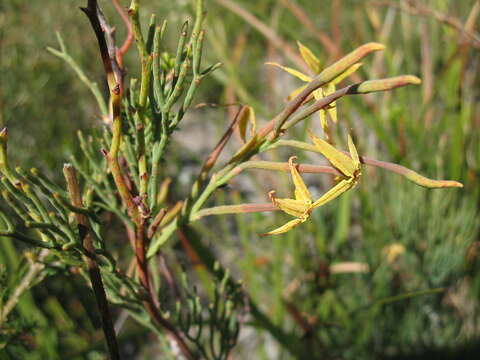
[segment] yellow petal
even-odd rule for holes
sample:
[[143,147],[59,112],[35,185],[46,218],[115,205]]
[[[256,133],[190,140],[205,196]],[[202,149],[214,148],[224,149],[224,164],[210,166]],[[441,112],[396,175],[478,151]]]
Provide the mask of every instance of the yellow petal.
[[241,139],[245,142],[246,142],[246,132],[248,123],[250,123],[251,127],[251,128],[250,132],[252,137],[255,133],[256,125],[256,118],[254,109],[250,106],[245,106],[243,109],[241,114],[239,115],[240,117],[238,124],[238,127]]
[[254,134],[254,136],[236,152],[230,161],[230,163],[236,162],[236,161],[244,156],[250,151],[257,145],[258,135],[259,134]]
[[282,226],[276,229],[264,234],[261,234],[261,236],[275,235],[284,233],[297,226],[305,221],[307,219],[295,219],[288,222]]
[[336,85],[349,76],[359,69],[362,65],[362,63],[356,63],[348,68],[342,73],[331,81],[334,85]]
[[323,90],[324,89],[320,88],[318,89],[313,92],[313,97],[314,95],[315,100],[319,100],[323,98],[324,96]]
[[324,132],[325,134],[328,128],[328,122],[325,109],[324,111],[323,109],[319,110],[319,116],[322,129]]
[[312,78],[304,74],[299,71],[292,68],[286,67],[281,65],[277,63],[271,62],[267,62],[266,65],[270,65],[278,67],[303,81],[308,82],[312,81]]
[[299,49],[299,51],[303,59],[310,69],[316,74],[320,73],[321,68],[320,61],[313,53],[309,48],[304,45],[299,41],[297,41],[297,45]]
[[[330,117],[335,124],[337,123],[337,114],[336,101],[335,101],[331,103],[330,102],[329,108],[324,110],[320,110],[322,112],[323,111],[323,116],[321,112],[320,114],[320,122],[322,125],[323,130],[325,130],[327,126],[327,123],[326,114],[330,115]],[[335,86],[333,83],[329,82],[329,83],[321,88],[322,93],[324,98],[325,97],[335,92]]]
[[279,199],[275,198],[271,201],[273,201],[274,205],[286,213],[293,216],[297,217],[301,217],[305,216],[311,205],[311,201],[298,200],[290,199]]
[[287,99],[288,101],[294,98],[295,97],[301,92],[308,86],[308,84],[303,86],[302,86],[298,88],[288,95]]
[[356,148],[354,144],[350,134],[348,136],[348,143],[349,151],[352,157],[352,159],[354,163],[358,170],[360,167],[360,161],[358,153]]
[[[320,109],[318,112],[320,121],[322,128],[323,131],[326,132],[328,128],[328,121],[326,115],[326,110]],[[323,98],[324,96],[324,90],[321,88],[319,88],[319,89],[313,92],[313,97],[314,95],[315,100],[319,100]]]
[[406,251],[405,247],[402,244],[398,243],[394,243],[392,244],[387,246],[382,249],[382,253],[386,258],[388,264],[392,264],[397,260],[399,256],[405,253]]
[[291,174],[295,188],[295,199],[297,200],[308,201],[312,201],[312,199],[307,187],[299,173],[294,162],[295,158],[297,157],[293,156],[289,158],[289,165]]
[[328,191],[319,199],[313,203],[312,208],[316,208],[321,206],[334,199],[342,194],[354,186],[356,182],[352,179],[348,179],[350,180],[342,180],[332,188]]
[[348,177],[353,177],[357,168],[352,159],[325,141],[317,137],[313,133],[309,132],[310,136],[311,137],[319,152],[326,157],[329,162],[344,175]]
[[337,113],[336,102],[332,102],[330,105],[330,106],[327,111],[330,117],[334,123],[337,123]]
[[323,93],[323,97],[325,97],[335,92],[335,84],[334,84],[331,82],[322,87]]

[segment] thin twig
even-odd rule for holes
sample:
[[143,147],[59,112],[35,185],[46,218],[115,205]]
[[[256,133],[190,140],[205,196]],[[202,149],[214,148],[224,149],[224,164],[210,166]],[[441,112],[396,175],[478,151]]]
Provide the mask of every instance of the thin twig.
[[119,3],[118,0],[112,0],[114,6],[116,10],[122,19],[127,29],[127,36],[124,42],[121,47],[117,49],[116,55],[116,59],[119,65],[123,69],[124,67],[123,62],[123,58],[125,54],[129,49],[133,43],[134,37],[131,23],[125,10]]
[[[93,240],[88,220],[86,216],[77,212],[75,215],[77,221],[80,237],[84,247],[88,254],[84,259],[87,265],[88,270],[98,309],[100,313],[102,322],[102,326],[107,343],[109,353],[111,360],[120,359],[120,356],[114,328],[102,279],[95,253],[95,249],[93,244]],[[71,164],[65,164],[63,170],[72,205],[79,208],[83,207],[82,197],[75,170]]]
[[43,263],[43,259],[48,255],[49,251],[48,249],[42,249],[35,262],[30,263],[28,271],[22,279],[20,283],[16,286],[14,291],[8,299],[0,310],[0,326],[7,320],[9,314],[14,308],[20,299],[23,294],[31,288],[34,283],[38,282],[38,277],[46,266]]
[[64,43],[64,41],[59,32],[56,33],[57,37],[60,47],[60,51],[56,49],[50,47],[46,47],[49,52],[65,61],[75,72],[80,80],[87,86],[95,98],[99,106],[103,118],[108,118],[108,109],[102,94],[99,88],[97,83],[90,80],[73,57],[71,57]]
[[194,198],[195,197],[207,178],[210,171],[213,167],[218,159],[218,158],[228,142],[237,126],[239,121],[241,117],[242,111],[247,107],[241,106],[237,111],[236,115],[226,130],[224,134],[207,158],[204,162],[198,177],[192,187],[190,198]]
[[[290,168],[288,162],[282,162],[260,161],[245,161],[234,169],[233,172],[237,174],[246,169],[252,169],[269,170],[289,172]],[[339,176],[343,175],[339,171],[334,168],[330,166],[326,166],[305,164],[299,164],[297,167],[298,172],[303,173],[324,173]]]
[[195,221],[203,217],[208,216],[217,215],[238,214],[249,213],[268,212],[281,210],[272,203],[244,203],[246,204],[226,205],[213,207],[200,210],[192,220]]
[[[146,298],[143,302],[144,307],[158,325],[166,330],[167,334],[176,342],[187,359],[193,359],[194,355],[178,331],[158,310],[153,300],[147,261],[145,254],[146,250],[146,238],[145,219],[142,215],[125,181],[124,175],[119,163],[119,155],[122,136],[122,128],[121,105],[123,90],[121,85],[122,79],[122,73],[115,56],[116,49],[111,37],[106,39],[104,31],[108,26],[96,0],[88,0],[88,6],[82,9],[88,17],[96,35],[110,91],[113,114],[112,139],[110,150],[107,155],[108,162],[117,188],[130,217],[135,226],[135,252],[138,272],[141,283],[145,289]],[[134,0],[132,4],[134,12],[138,11],[139,3]]]

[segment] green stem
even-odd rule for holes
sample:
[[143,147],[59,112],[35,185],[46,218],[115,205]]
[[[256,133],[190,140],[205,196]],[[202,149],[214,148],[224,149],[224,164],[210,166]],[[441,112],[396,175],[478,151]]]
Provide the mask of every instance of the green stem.
[[13,310],[23,294],[31,288],[35,284],[39,282],[39,277],[45,267],[43,263],[44,258],[48,255],[49,251],[44,249],[39,254],[36,262],[31,262],[28,271],[17,286],[11,295],[2,307],[0,311],[0,326],[7,320],[9,313]]
[[104,118],[108,116],[108,109],[104,98],[102,95],[97,83],[92,81],[88,78],[80,67],[74,59],[70,55],[67,50],[62,37],[59,32],[56,33],[60,48],[61,52],[57,50],[47,46],[47,50],[54,55],[63,60],[74,70],[78,77],[89,89],[92,93],[95,98],[100,109],[101,113]]
[[61,250],[60,246],[55,245],[49,242],[46,242],[31,238],[17,231],[0,231],[0,237],[7,237],[11,238],[16,239],[32,246],[37,247],[48,249],[56,249]]
[[[141,79],[137,113],[135,115],[137,145],[139,180],[140,187],[139,191],[142,198],[146,199],[148,188],[148,165],[145,150],[145,114],[147,101],[150,88],[150,83],[152,71],[153,56],[148,52],[141,29],[138,12],[139,8],[139,1],[133,1],[129,11],[131,18],[133,33],[141,61]],[[153,15],[150,24],[150,28],[154,27],[155,19]]]

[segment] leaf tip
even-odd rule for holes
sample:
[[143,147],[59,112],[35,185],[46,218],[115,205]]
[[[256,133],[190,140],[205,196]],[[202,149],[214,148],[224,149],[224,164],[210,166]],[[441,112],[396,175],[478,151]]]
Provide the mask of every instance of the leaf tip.
[[419,77],[412,75],[406,75],[405,78],[408,83],[417,85],[422,83],[422,81]]
[[386,47],[385,45],[380,43],[375,42],[371,42],[364,45],[367,48],[371,51],[380,51],[385,49]]
[[462,188],[465,186],[461,183],[456,181],[452,181],[452,187]]

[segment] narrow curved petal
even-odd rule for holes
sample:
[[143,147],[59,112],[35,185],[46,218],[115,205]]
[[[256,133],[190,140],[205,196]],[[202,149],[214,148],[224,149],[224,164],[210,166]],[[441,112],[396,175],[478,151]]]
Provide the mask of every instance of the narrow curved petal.
[[266,65],[270,65],[275,66],[287,72],[305,82],[308,82],[312,81],[312,78],[304,74],[299,71],[292,68],[283,66],[277,63],[271,62],[267,62]]
[[303,59],[309,68],[316,74],[320,73],[321,67],[320,60],[316,57],[310,49],[304,45],[299,41],[297,41],[297,45],[300,53]]
[[341,181],[323,195],[323,196],[313,203],[312,208],[316,208],[321,206],[327,203],[328,202],[333,200],[342,194],[347,191],[355,185],[355,182],[352,180],[341,180]]
[[329,162],[343,174],[347,177],[353,177],[357,168],[351,158],[338,150],[330,144],[314,135],[314,134],[310,132],[310,137],[311,137],[319,152],[326,157]]
[[289,165],[292,178],[295,188],[295,199],[298,200],[310,202],[312,201],[312,198],[305,183],[299,173],[294,162],[297,157],[293,156],[289,160]]
[[[329,115],[331,119],[334,123],[337,123],[337,116],[336,101],[335,101],[330,104],[328,109],[326,109],[326,111]],[[330,82],[325,86],[323,88],[323,96],[325,97],[335,92],[336,88],[334,83]]]
[[360,167],[360,161],[358,153],[356,148],[354,144],[350,134],[348,136],[348,143],[349,151],[352,157],[352,159],[354,163],[358,170]]
[[275,235],[276,235],[284,233],[306,221],[306,218],[302,219],[295,219],[288,222],[282,226],[269,232],[260,235],[262,236]]
[[309,84],[306,84],[296,89],[291,93],[288,95],[287,100],[291,100],[292,99],[302,92],[308,85]]
[[362,63],[356,63],[348,68],[342,73],[331,81],[334,85],[336,85],[346,78],[352,74],[362,66]]

